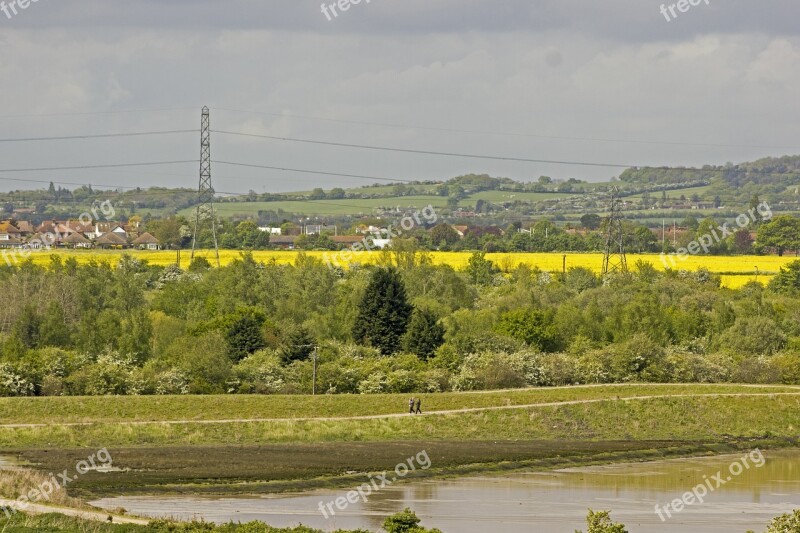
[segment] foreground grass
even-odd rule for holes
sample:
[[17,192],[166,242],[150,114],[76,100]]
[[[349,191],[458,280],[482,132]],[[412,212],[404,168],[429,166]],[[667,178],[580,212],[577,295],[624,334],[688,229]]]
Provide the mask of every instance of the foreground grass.
[[[300,420],[279,420],[252,422],[219,422],[172,424],[159,422],[131,425],[110,421],[78,426],[0,427],[0,448],[13,449],[146,446],[247,445],[272,443],[359,442],[437,440],[467,441],[472,440],[666,440],[719,442],[729,438],[796,437],[800,426],[800,397],[766,393],[758,396],[692,397],[657,398],[623,401],[605,400],[584,404],[530,407],[426,416],[408,416],[378,419]],[[368,402],[370,398],[353,397],[352,401]]]
[[[151,396],[0,398],[0,424],[49,424],[146,422],[186,420],[190,421],[248,419],[334,418],[398,414],[407,412],[409,395],[381,395],[255,396],[231,395],[227,396]],[[529,389],[472,393],[451,393],[420,395],[424,412],[485,408],[583,400],[612,399],[658,395],[739,394],[800,393],[800,387],[782,386],[752,386],[721,384],[660,385],[656,384],[628,385],[619,385]]]
[[[246,524],[230,524],[218,526],[206,523],[176,523],[164,521],[154,521],[145,526],[135,525],[120,525],[99,523],[53,514],[34,516],[18,513],[9,518],[3,517],[0,521],[0,530],[4,533],[187,533],[198,532],[221,533],[323,533],[319,530],[311,529],[303,526],[295,528],[273,528],[260,522],[254,522]],[[338,533],[349,533],[344,530],[338,530]]]

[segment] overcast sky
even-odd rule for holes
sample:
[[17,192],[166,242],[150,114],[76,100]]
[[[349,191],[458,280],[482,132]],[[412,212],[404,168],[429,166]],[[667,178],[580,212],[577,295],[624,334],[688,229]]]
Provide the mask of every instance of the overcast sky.
[[[633,165],[692,165],[745,161],[772,155],[800,154],[800,5],[797,0],[709,0],[667,22],[659,0],[373,0],[354,5],[329,21],[316,0],[41,0],[9,18],[0,11],[0,138],[197,129],[203,104],[212,107],[212,129],[344,143],[534,159]],[[214,134],[212,152],[214,160],[405,180],[449,178],[469,171],[532,181],[542,175],[598,181],[619,174],[615,168],[473,159],[355,149]],[[166,136],[27,143],[0,142],[0,169],[11,169],[186,160],[199,158],[199,133]],[[197,186],[197,164],[129,169],[0,173],[2,190],[47,186],[7,178],[120,186]],[[219,192],[304,190],[313,187],[356,186],[374,181],[214,164],[212,181]]]

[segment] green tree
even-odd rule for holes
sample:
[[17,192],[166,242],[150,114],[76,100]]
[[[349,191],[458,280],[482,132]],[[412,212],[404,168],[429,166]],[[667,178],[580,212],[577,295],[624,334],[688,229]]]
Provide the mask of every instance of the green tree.
[[602,219],[599,215],[595,214],[587,214],[582,216],[580,220],[583,227],[590,230],[594,230],[598,229],[601,225]]
[[399,273],[394,267],[376,269],[373,273],[358,307],[358,313],[353,332],[355,340],[361,342],[378,349],[385,355],[396,353],[401,348],[401,340],[406,331],[413,307],[407,301],[405,285]]
[[781,215],[776,217],[759,227],[757,240],[759,245],[775,248],[780,257],[787,249],[794,250],[800,249],[800,219],[794,217],[790,215]]
[[305,326],[301,325],[290,329],[283,342],[280,351],[281,359],[284,364],[289,364],[295,361],[300,361],[307,360],[315,350],[316,340]]
[[516,309],[503,314],[495,327],[495,332],[517,339],[538,350],[550,352],[556,350],[558,346],[557,332],[550,319],[544,312],[536,309]]
[[236,237],[240,246],[245,249],[265,249],[269,244],[269,234],[259,229],[255,222],[248,220],[239,223],[236,227]]
[[788,294],[793,294],[800,290],[800,261],[794,261],[785,267],[781,267],[778,275],[770,281],[769,288],[781,293]]
[[770,318],[757,316],[739,317],[732,327],[722,334],[719,341],[721,346],[735,352],[750,356],[763,355],[772,355],[785,347],[787,340],[786,336],[776,323]]
[[417,308],[413,312],[408,328],[403,340],[403,345],[405,350],[416,355],[421,359],[426,360],[433,356],[434,352],[444,343],[444,336],[445,330],[438,322],[437,316],[429,310]]
[[685,227],[691,231],[697,230],[700,224],[697,218],[693,216],[689,216],[681,222],[681,226]]
[[41,319],[37,313],[33,305],[28,304],[24,306],[22,311],[19,315],[14,326],[14,336],[27,348],[34,348],[39,347]]
[[39,331],[39,346],[66,347],[70,346],[70,329],[66,321],[63,307],[59,302],[53,301],[48,306],[42,319]]
[[445,245],[449,246],[457,243],[460,239],[459,235],[453,227],[445,223],[441,223],[430,230],[430,236],[432,243],[436,246]]
[[233,318],[226,332],[226,340],[228,344],[232,358],[237,361],[265,347],[266,345],[262,329],[266,319],[263,313],[251,308],[246,309],[240,309]]
[[495,276],[499,271],[491,261],[485,258],[486,252],[474,252],[469,260],[466,272],[471,282],[476,285],[487,286],[491,284]]
[[174,217],[150,221],[147,225],[148,231],[160,241],[161,245],[168,248],[177,247],[182,244],[181,223]]
[[753,250],[753,240],[750,233],[750,230],[746,228],[741,228],[735,232],[733,238],[733,247],[736,252],[742,254],[750,254]]
[[328,198],[331,199],[343,199],[346,197],[346,193],[344,189],[340,188],[333,188],[328,194]]
[[198,273],[206,272],[212,268],[211,263],[204,257],[200,256],[196,256],[191,262],[188,268],[189,272]]
[[314,234],[310,235],[304,234],[298,238],[295,244],[297,248],[304,250],[332,250],[336,249],[336,244],[331,240],[329,236],[322,234]]

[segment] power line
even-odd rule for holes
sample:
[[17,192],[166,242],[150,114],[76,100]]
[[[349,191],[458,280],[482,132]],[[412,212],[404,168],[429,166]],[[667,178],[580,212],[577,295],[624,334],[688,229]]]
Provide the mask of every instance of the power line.
[[198,130],[187,130],[148,131],[150,132],[114,133],[62,136],[40,137],[14,138],[0,138],[0,143],[34,142],[68,140],[89,139],[107,138],[128,137],[154,136],[189,133],[198,133]]
[[214,163],[241,167],[275,170],[297,173],[302,173],[340,177],[346,177],[350,178],[403,183],[413,183],[420,180],[405,180],[393,178],[386,178],[370,176],[329,172],[288,168],[263,165],[240,163],[214,160]]
[[518,162],[554,164],[617,168],[629,168],[635,165],[612,164],[608,163],[577,162],[498,156],[470,154],[450,152],[408,149],[380,146],[355,144],[285,137],[272,136],[256,134],[215,130],[214,133],[226,135],[257,138],[309,144],[361,149],[368,150],[418,154],[451,157],[492,160]]
[[0,119],[25,118],[35,118],[39,117],[44,118],[49,117],[72,116],[86,116],[107,115],[137,113],[154,113],[193,110],[197,108],[191,107],[184,107],[182,108],[158,108],[142,109],[120,110],[97,111],[75,112],[36,113],[22,114],[14,114],[0,115]]
[[579,137],[511,132],[505,132],[411,125],[349,120],[292,114],[242,110],[227,108],[214,108],[221,111],[271,116],[282,118],[288,118],[366,126],[373,126],[398,129],[405,129],[481,135],[488,135],[529,138],[591,142],[622,143],[660,145],[709,147],[744,148],[779,149],[797,150],[798,146],[775,146],[714,143],[700,143],[676,141],[665,141],[592,137]]
[[578,166],[631,169],[640,170],[659,170],[664,171],[679,170],[689,172],[713,172],[754,173],[768,175],[775,175],[794,174],[790,172],[777,172],[761,171],[753,169],[725,168],[700,168],[639,165],[616,163],[540,159],[516,157],[472,154],[411,149],[359,144],[275,136],[238,132],[233,132],[214,130],[215,133],[225,135],[247,137],[319,145],[350,148],[368,150],[418,154],[449,157],[532,163]]
[[[59,171],[74,170],[100,169],[111,168],[137,167],[180,164],[197,163],[197,160],[180,160],[176,161],[147,162],[137,163],[107,164],[51,167],[29,168],[7,169],[0,169],[0,173],[29,172]],[[39,180],[28,180],[8,178],[0,178],[9,181],[45,181]],[[66,184],[71,184],[73,183],[59,182]],[[78,183],[77,185],[86,185]]]

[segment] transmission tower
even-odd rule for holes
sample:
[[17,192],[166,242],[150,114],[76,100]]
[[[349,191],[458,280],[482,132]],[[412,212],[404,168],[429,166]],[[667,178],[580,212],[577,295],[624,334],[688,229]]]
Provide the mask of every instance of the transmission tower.
[[210,112],[208,107],[203,107],[201,121],[201,143],[200,172],[198,194],[198,200],[196,210],[192,246],[191,259],[194,260],[198,234],[201,224],[201,217],[209,217],[212,233],[217,265],[220,266],[219,250],[216,231],[216,223],[213,203],[214,191],[211,182],[211,153],[210,130]]
[[606,243],[602,269],[602,276],[605,278],[609,273],[618,272],[624,274],[628,272],[625,250],[625,236],[622,221],[622,208],[618,190],[615,186],[612,190],[611,201],[611,210],[606,222]]

